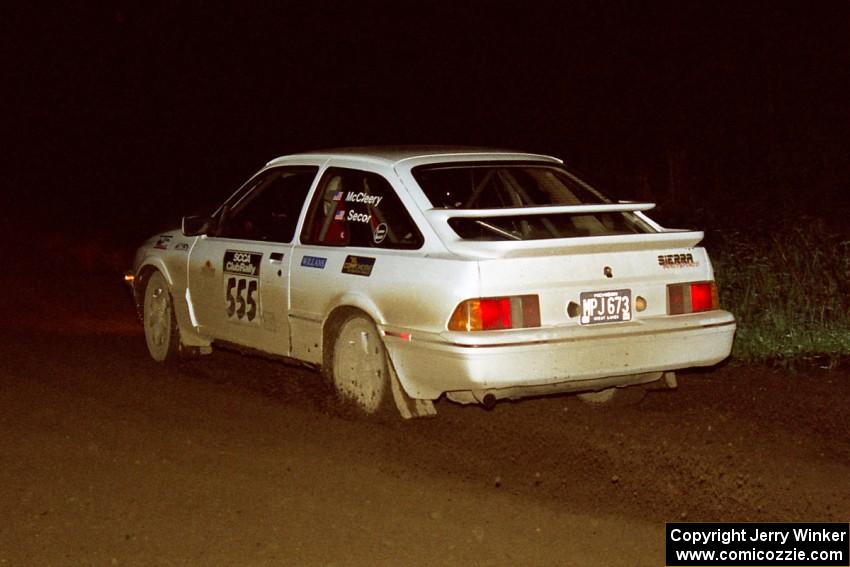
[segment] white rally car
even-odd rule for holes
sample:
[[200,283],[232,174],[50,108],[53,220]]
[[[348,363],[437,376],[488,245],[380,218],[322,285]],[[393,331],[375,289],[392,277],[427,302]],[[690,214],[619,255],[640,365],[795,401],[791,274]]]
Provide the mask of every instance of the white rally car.
[[644,214],[653,204],[610,201],[567,170],[560,160],[547,156],[488,149],[431,147],[343,149],[290,155],[272,160],[225,201],[211,217],[185,217],[181,228],[153,237],[139,249],[129,275],[151,357],[162,362],[182,353],[209,353],[214,343],[232,345],[319,366],[341,396],[369,414],[395,406],[404,417],[434,414],[433,401],[444,394],[455,402],[491,405],[498,399],[577,391],[593,401],[609,399],[623,387],[654,382],[675,386],[675,369],[716,364],[729,355],[736,326],[733,315],[719,308],[712,266],[700,243],[703,232],[665,229]]

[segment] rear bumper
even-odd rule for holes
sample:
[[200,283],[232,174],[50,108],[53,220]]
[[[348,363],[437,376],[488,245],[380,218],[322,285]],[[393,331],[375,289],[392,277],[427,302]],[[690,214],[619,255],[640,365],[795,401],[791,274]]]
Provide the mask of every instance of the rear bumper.
[[453,333],[417,337],[414,333],[408,341],[387,332],[386,344],[400,380],[408,394],[415,398],[434,399],[447,391],[491,391],[497,397],[514,397],[525,388],[531,396],[536,391],[576,391],[636,383],[647,373],[713,365],[729,356],[736,327],[734,317],[724,310],[705,313],[638,321],[621,325],[609,325],[469,334]]

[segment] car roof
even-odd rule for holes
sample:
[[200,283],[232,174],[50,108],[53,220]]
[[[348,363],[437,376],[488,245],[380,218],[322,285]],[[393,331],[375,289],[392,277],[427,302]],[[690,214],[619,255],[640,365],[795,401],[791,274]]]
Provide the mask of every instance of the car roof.
[[420,162],[438,162],[445,158],[455,162],[459,157],[467,156],[471,159],[479,160],[496,159],[541,160],[562,163],[559,159],[546,155],[521,152],[511,150],[485,147],[424,145],[418,146],[393,146],[347,147],[311,151],[278,157],[268,163],[269,166],[305,158],[318,159],[344,158],[351,161],[360,161],[374,163],[392,167],[404,161],[413,160]]

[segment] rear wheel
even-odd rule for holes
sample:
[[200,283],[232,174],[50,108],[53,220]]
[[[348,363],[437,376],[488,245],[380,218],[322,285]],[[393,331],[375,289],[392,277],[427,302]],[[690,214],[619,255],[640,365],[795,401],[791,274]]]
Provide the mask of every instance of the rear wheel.
[[354,315],[344,321],[340,327],[333,345],[333,357],[331,375],[334,387],[340,399],[354,406],[367,415],[373,415],[386,412],[393,404],[386,350],[377,329],[371,320],[361,315]]
[[166,362],[177,358],[179,351],[179,333],[174,312],[172,298],[165,278],[158,270],[148,278],[145,288],[143,310],[143,320],[146,343],[151,357],[158,362]]

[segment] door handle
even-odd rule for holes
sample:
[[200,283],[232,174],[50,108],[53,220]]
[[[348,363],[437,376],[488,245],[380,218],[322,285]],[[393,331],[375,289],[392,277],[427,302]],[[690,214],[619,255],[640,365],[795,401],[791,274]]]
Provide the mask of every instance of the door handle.
[[282,262],[284,255],[283,253],[277,252],[273,252],[270,254],[269,261],[272,263],[278,263]]

